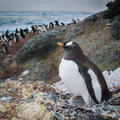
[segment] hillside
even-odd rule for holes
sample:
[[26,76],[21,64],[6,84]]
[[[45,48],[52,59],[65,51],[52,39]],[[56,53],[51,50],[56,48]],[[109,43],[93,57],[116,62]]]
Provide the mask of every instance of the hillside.
[[[80,45],[84,52],[93,62],[97,64],[101,71],[108,70],[115,70],[120,65],[120,61],[119,57],[120,53],[120,41],[115,39],[113,35],[113,31],[114,21],[109,23],[108,20],[103,19],[103,12],[102,12],[91,16],[87,18],[82,22],[75,24],[77,25],[72,25],[64,27],[59,27],[42,34],[35,36],[29,40],[25,44],[18,52],[15,58],[14,63],[14,64],[17,63],[17,68],[20,64],[20,68],[24,70],[29,69],[31,74],[29,75],[31,76],[36,76],[31,78],[36,79],[43,80],[51,82],[52,80],[55,81],[59,80],[58,73],[58,66],[60,62],[62,55],[62,49],[58,47],[56,43],[59,41],[75,41]],[[27,78],[29,78],[28,74]]]

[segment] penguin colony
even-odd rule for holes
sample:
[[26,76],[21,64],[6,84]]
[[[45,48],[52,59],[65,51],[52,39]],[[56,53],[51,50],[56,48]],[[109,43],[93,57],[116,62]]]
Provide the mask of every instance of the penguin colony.
[[63,47],[64,50],[63,57],[59,66],[59,75],[61,78],[61,79],[65,84],[68,88],[71,93],[72,93],[74,97],[81,96],[86,104],[90,106],[96,104],[102,103],[103,101],[107,101],[111,96],[111,94],[106,83],[104,78],[101,72],[97,66],[90,60],[89,60],[87,56],[85,56],[82,50],[76,42],[72,42],[72,41],[70,42],[60,43],[59,41],[58,45],[62,47]]
[[[12,45],[12,42],[19,43],[19,41],[25,39],[27,35],[34,33],[32,34],[38,34],[48,31],[48,30],[53,28],[57,27],[61,26],[59,27],[65,26],[65,24],[61,22],[59,25],[59,21],[55,20],[57,21],[51,22],[50,21],[49,25],[44,25],[46,24],[40,25],[35,25],[31,26],[31,32],[28,28],[24,29],[21,29],[21,27],[18,31],[17,27],[14,33],[10,33],[8,29],[4,34],[3,33],[0,37],[0,48],[4,54],[8,54],[9,52],[9,47],[13,46]],[[81,22],[77,19],[77,22],[74,20],[72,18],[72,20],[73,21],[68,24],[67,25],[75,24],[78,22]]]

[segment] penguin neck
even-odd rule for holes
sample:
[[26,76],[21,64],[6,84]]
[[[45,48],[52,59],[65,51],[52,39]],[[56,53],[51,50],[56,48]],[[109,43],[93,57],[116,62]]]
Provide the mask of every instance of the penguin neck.
[[83,56],[83,51],[81,49],[75,50],[65,49],[63,54],[63,58],[67,60],[73,60],[77,59],[78,56]]

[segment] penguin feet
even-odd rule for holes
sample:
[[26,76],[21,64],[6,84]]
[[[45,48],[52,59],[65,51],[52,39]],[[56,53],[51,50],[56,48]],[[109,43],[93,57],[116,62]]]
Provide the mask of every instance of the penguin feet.
[[83,101],[82,97],[71,97],[68,101],[69,105],[74,106],[81,106],[85,105],[84,101]]

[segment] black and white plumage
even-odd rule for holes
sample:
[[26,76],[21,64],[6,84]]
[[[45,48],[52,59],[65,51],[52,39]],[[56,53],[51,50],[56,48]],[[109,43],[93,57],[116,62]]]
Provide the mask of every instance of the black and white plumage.
[[59,69],[59,75],[65,84],[68,88],[71,93],[75,96],[82,96],[82,97],[84,101],[87,105],[91,105],[95,103],[97,104],[103,102],[104,100],[108,100],[110,97],[111,96],[108,88],[104,78],[101,72],[97,66],[84,55],[82,50],[78,45],[77,43],[70,41],[72,42],[66,42],[62,44],[63,43],[58,43],[58,45],[63,47],[64,48],[64,52],[63,57],[60,64]]
[[60,25],[61,26],[65,26],[65,24],[61,22]]
[[9,53],[7,45],[3,43],[1,46],[3,50],[4,53]]
[[50,22],[49,24],[49,28],[54,28],[54,26],[53,22]]
[[57,21],[53,21],[55,22],[55,26],[57,27],[60,26],[58,21],[56,20]]
[[73,18],[71,23],[73,24],[76,24],[76,22]]
[[25,35],[24,30],[20,29],[20,34],[23,39],[25,39]]

